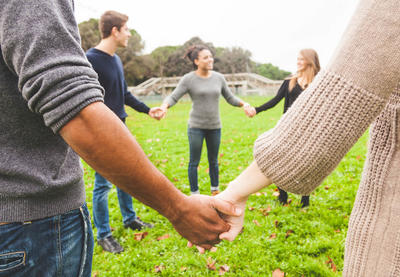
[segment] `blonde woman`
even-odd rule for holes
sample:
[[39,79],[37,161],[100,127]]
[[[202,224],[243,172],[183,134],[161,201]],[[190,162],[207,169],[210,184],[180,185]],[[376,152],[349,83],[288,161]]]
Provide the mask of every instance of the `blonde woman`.
[[[297,73],[293,76],[285,80],[279,89],[277,94],[274,98],[260,106],[255,108],[256,114],[267,110],[272,108],[278,104],[285,97],[284,108],[284,113],[288,110],[298,97],[308,86],[313,80],[315,76],[320,70],[320,65],[318,55],[316,51],[312,49],[302,49],[299,53],[297,59]],[[288,196],[287,192],[278,187],[280,193],[278,198],[281,204],[286,204],[287,202]],[[302,196],[301,203],[303,208],[309,205],[309,196]]]

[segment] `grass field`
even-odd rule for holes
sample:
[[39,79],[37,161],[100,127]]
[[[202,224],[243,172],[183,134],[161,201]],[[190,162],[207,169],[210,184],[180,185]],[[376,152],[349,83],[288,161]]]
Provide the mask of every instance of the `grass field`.
[[[115,189],[110,192],[109,202],[111,222],[114,235],[126,250],[122,254],[114,255],[103,251],[100,246],[95,246],[93,269],[93,276],[217,276],[222,273],[226,276],[270,276],[278,268],[288,276],[341,276],[343,265],[344,245],[348,222],[365,158],[368,134],[364,134],[335,170],[311,196],[309,208],[300,209],[300,196],[289,194],[292,203],[284,207],[279,205],[274,195],[277,186],[272,185],[251,196],[247,204],[244,231],[234,242],[221,242],[216,252],[197,253],[196,248],[186,248],[186,240],[180,237],[169,222],[152,209],[134,200],[135,209],[142,220],[156,224],[142,240],[135,240],[135,232],[124,229]],[[190,190],[187,178],[188,151],[187,124],[191,103],[182,101],[170,109],[166,118],[158,122],[143,114],[139,114],[128,107],[127,125],[150,159],[180,190],[187,194]],[[255,140],[260,134],[273,127],[280,118],[283,108],[282,103],[273,109],[262,113],[250,119],[246,117],[241,109],[230,106],[223,99],[220,106],[223,127],[219,161],[220,165],[220,182],[222,189],[244,169],[252,160],[252,147]],[[199,172],[199,186],[202,194],[210,194],[210,186],[206,151],[204,146]],[[88,207],[91,211],[94,171],[84,163]],[[244,99],[253,105],[263,104],[266,99],[258,96],[252,96]],[[163,240],[156,239],[166,235]],[[149,106],[155,106],[160,103],[154,103]]]

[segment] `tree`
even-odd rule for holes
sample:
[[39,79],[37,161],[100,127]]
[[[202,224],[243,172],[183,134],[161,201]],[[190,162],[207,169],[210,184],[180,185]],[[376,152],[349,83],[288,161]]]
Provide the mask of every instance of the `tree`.
[[99,43],[101,39],[101,37],[98,25],[98,20],[96,19],[90,19],[87,21],[83,22],[78,25],[81,38],[81,44],[84,51],[86,51],[92,47],[93,47]]
[[164,72],[166,65],[167,62],[169,58],[174,52],[178,50],[179,46],[162,46],[164,47],[159,47],[152,51],[151,56],[154,61],[155,65],[154,70],[154,74],[156,74],[160,77],[164,77]]
[[255,73],[259,74],[273,80],[282,80],[289,76],[291,72],[279,69],[277,66],[275,66],[270,63],[265,64],[261,64],[253,63],[253,65],[255,69]]
[[250,72],[250,62],[251,52],[243,49],[239,47],[234,47],[232,48],[225,48],[220,54],[216,56],[215,66],[215,70],[224,73],[235,73]]
[[206,43],[202,41],[199,37],[193,37],[182,45],[182,46],[176,49],[176,51],[169,56],[167,61],[165,64],[165,72],[166,76],[181,76],[193,70],[194,69],[193,64],[189,60],[184,58],[187,50],[190,46],[198,44],[202,44],[208,46],[212,53],[215,54],[215,47],[210,43]]

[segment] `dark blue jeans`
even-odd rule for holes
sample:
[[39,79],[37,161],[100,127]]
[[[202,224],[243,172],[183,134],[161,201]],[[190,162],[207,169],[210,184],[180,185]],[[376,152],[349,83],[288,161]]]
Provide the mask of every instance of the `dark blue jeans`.
[[188,128],[188,133],[190,153],[190,159],[188,169],[188,174],[191,192],[195,192],[199,190],[198,185],[198,166],[200,161],[203,143],[204,138],[205,139],[207,148],[208,159],[209,165],[209,174],[211,182],[212,189],[218,189],[219,184],[219,180],[218,155],[221,137],[221,129],[208,129],[192,128]]
[[21,276],[44,277],[63,276],[67,277],[74,276],[84,276],[90,277],[91,273],[93,250],[93,235],[88,211],[85,204],[82,208],[76,209],[64,214],[29,222],[22,222],[0,225],[0,276]]
[[[112,184],[97,172],[95,174],[95,180],[93,194],[93,217],[95,226],[97,230],[97,239],[102,239],[111,236],[111,228],[109,222],[108,194],[108,191],[112,188]],[[120,209],[123,219],[123,223],[126,225],[130,223],[136,219],[136,213],[133,208],[132,197],[117,187],[117,192]]]

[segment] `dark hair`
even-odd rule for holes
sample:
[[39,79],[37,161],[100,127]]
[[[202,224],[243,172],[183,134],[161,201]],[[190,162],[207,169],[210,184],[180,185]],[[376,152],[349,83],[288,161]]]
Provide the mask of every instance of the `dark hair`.
[[197,59],[198,59],[199,52],[200,52],[203,50],[207,50],[211,51],[208,46],[202,45],[192,45],[192,46],[188,48],[185,55],[184,54],[184,58],[188,58],[193,64],[196,69],[197,65],[193,62]]
[[123,25],[127,22],[129,17],[127,15],[114,11],[106,11],[101,17],[99,21],[99,28],[101,35],[102,39],[109,37],[111,33],[113,27],[117,27],[119,31]]

